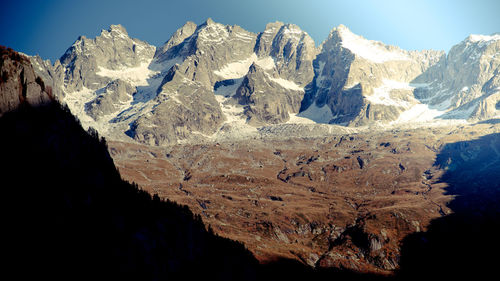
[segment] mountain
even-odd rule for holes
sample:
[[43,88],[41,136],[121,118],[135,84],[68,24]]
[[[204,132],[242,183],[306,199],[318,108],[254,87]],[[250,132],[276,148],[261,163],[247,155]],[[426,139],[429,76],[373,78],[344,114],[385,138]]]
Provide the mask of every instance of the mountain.
[[328,38],[321,46],[321,52],[315,60],[315,77],[303,103],[301,116],[308,117],[318,122],[331,123],[337,123],[354,126],[365,125],[372,122],[380,121],[384,122],[397,120],[401,114],[411,109],[420,102],[413,97],[413,86],[409,83],[439,60],[443,53],[434,51],[408,52],[393,46],[384,45],[383,43],[369,40],[354,34],[346,27],[342,25],[332,30]]
[[453,48],[448,55],[441,51],[407,51],[356,35],[343,25],[334,28],[326,40],[318,48],[308,34],[295,25],[276,22],[266,25],[265,30],[257,34],[245,30],[238,26],[223,25],[208,19],[200,25],[190,22],[181,27],[161,46],[157,48],[137,39],[130,38],[122,25],[113,25],[94,39],[81,36],[54,65],[37,57],[31,57],[36,73],[55,88],[54,95],[60,98],[78,116],[85,127],[93,127],[108,138],[160,146],[203,139],[238,138],[251,135],[258,137],[268,125],[291,129],[290,124],[307,123],[315,130],[322,128],[313,123],[325,123],[356,127],[374,124],[384,125],[427,122],[446,119],[479,120],[496,117],[498,108],[498,35],[485,36],[473,35]]
[[476,120],[482,120],[500,116],[500,33],[489,36],[481,35],[471,35],[460,43],[452,47],[449,53],[441,58],[439,62],[414,80],[422,86],[415,89],[415,97],[424,103],[439,110],[448,111],[441,117],[450,119],[457,118]]

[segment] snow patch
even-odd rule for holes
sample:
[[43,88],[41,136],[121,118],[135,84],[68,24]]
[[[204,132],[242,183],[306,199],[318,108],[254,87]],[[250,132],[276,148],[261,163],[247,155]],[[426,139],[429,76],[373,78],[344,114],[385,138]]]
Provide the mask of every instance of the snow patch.
[[226,118],[226,120],[219,130],[211,136],[207,138],[214,140],[240,139],[249,138],[257,134],[257,128],[249,125],[246,123],[247,118],[244,114],[244,107],[238,104],[232,104],[229,97],[227,98],[221,95],[216,95],[215,98],[220,104],[223,113]]
[[431,109],[428,105],[424,104],[416,104],[407,110],[401,113],[398,119],[392,123],[418,122],[426,122],[431,121],[437,117],[445,113],[445,111],[441,111],[436,109]]
[[361,36],[355,34],[350,31],[344,27],[340,27],[336,30],[339,30],[342,40],[342,46],[350,50],[361,57],[374,62],[378,63],[382,63],[388,61],[409,60],[409,57],[401,51],[391,51],[387,49],[387,47],[380,42],[375,41],[366,39]]
[[272,81],[277,83],[281,86],[288,89],[298,91],[304,91],[304,89],[296,84],[292,81],[283,79],[281,78],[277,78],[269,77]]
[[154,75],[158,73],[158,71],[154,71],[148,68],[152,60],[152,59],[148,60],[148,61],[141,63],[141,65],[137,67],[129,68],[126,67],[116,70],[107,69],[99,66],[99,70],[96,74],[100,76],[107,77],[114,79],[121,79],[128,82],[134,86],[147,86],[148,84],[147,79]]
[[373,89],[373,94],[365,97],[368,101],[375,104],[379,104],[391,106],[402,107],[407,108],[411,106],[411,103],[407,101],[399,99],[395,99],[391,97],[391,91],[397,89],[413,91],[416,88],[407,83],[392,80],[384,79],[383,84],[379,87]]
[[224,79],[237,79],[242,77],[248,73],[249,68],[254,62],[260,67],[266,70],[274,68],[275,64],[273,58],[271,57],[258,58],[256,54],[254,53],[249,57],[245,59],[235,62],[230,63],[218,70],[215,70],[213,73]]
[[290,124],[316,124],[316,122],[308,118],[299,116],[299,114],[293,113],[289,113],[290,119],[285,123]]

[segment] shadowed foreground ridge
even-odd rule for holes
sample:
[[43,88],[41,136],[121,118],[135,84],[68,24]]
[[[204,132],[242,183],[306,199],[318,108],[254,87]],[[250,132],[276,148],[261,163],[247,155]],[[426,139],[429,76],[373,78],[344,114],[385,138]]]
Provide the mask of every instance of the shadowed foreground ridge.
[[498,264],[500,225],[500,134],[490,134],[475,140],[458,142],[445,145],[436,160],[435,166],[447,170],[440,179],[448,184],[447,193],[457,196],[448,206],[453,210],[453,214],[434,220],[431,224],[427,232],[413,234],[406,238],[402,248],[401,271],[401,277],[418,279],[430,276],[451,278],[456,277],[470,277],[476,280],[488,279],[497,274]]
[[239,243],[218,237],[206,230],[199,217],[192,214],[187,207],[164,201],[141,190],[137,186],[122,181],[108,153],[104,139],[99,139],[95,131],[85,132],[67,109],[54,104],[38,108],[26,108],[6,114],[0,119],[2,165],[3,183],[3,206],[7,206],[7,222],[4,226],[9,238],[4,241],[10,249],[5,253],[9,258],[9,268],[19,272],[18,276],[25,280],[25,274],[38,278],[45,277],[52,279],[99,278],[154,280],[172,278],[204,276],[211,279],[234,280],[254,279],[256,261],[250,253]]

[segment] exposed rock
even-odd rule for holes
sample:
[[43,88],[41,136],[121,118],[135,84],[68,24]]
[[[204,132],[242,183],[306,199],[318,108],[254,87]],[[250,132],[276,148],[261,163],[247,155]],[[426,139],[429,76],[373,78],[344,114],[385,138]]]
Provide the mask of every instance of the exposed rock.
[[322,121],[328,123],[338,123],[352,125],[363,125],[375,121],[392,121],[397,119],[401,113],[419,102],[413,98],[413,87],[408,84],[429,67],[436,63],[443,53],[433,51],[411,52],[405,51],[393,46],[387,46],[380,42],[372,41],[354,34],[344,26],[340,25],[332,30],[328,38],[321,46],[321,52],[315,60],[315,77],[313,83],[307,90],[306,97],[302,105],[301,111],[312,110],[316,107],[321,108],[326,105],[330,111]]
[[255,48],[255,53],[260,57],[264,57],[269,56],[273,58],[275,65],[275,70],[279,76],[286,80],[290,80],[303,87],[310,83],[314,75],[312,63],[316,56],[317,52],[314,42],[311,37],[297,26],[293,24],[286,24],[279,22],[267,24],[265,31],[259,34]]
[[188,21],[185,25],[176,31],[164,45],[157,49],[155,54],[155,58],[160,62],[173,58],[179,55],[182,49],[178,46],[182,43],[196,31],[197,26],[194,22]]
[[217,128],[221,125],[224,119],[219,103],[215,99],[213,93],[198,82],[188,80],[182,73],[176,64],[169,72],[166,76],[157,96],[154,100],[156,105],[152,111],[141,116],[132,124],[130,135],[135,139],[141,142],[153,145],[162,145],[175,143],[179,140],[187,139],[197,137],[193,132],[197,132],[208,135],[213,134]]
[[64,100],[65,93],[63,90],[63,81],[64,69],[58,59],[52,66],[50,60],[43,60],[40,56],[36,55],[29,58],[37,76],[41,78],[47,86],[51,86],[54,97],[60,100]]
[[297,113],[304,93],[303,90],[294,84],[292,84],[293,89],[283,87],[280,83],[280,78],[273,78],[261,68],[254,63],[250,68],[242,84],[238,89],[234,98],[238,100],[240,104],[247,105],[245,113],[248,117],[248,122],[254,125],[276,124],[286,122],[289,118],[289,112]]
[[36,76],[30,61],[27,57],[16,52],[11,49],[0,45],[0,116],[7,112],[15,110],[23,105],[36,106],[47,104],[53,99],[52,90],[48,85],[47,87],[41,78]]
[[415,82],[425,84],[416,90],[416,97],[422,101],[436,108],[443,109],[451,109],[442,118],[457,118],[479,120],[494,117],[500,114],[496,105],[500,100],[500,34],[494,34],[490,36],[471,35],[451,49],[447,56],[443,56],[439,63],[415,79]]
[[96,90],[102,88],[113,79],[109,77],[108,72],[118,71],[141,66],[141,64],[149,64],[155,52],[155,47],[137,39],[130,38],[125,28],[120,25],[111,25],[108,30],[102,30],[101,34],[94,39],[90,39],[81,35],[59,60],[65,69],[64,78],[64,84],[66,92],[78,91],[85,87],[89,89]]
[[86,104],[86,109],[87,114],[96,120],[100,120],[101,116],[109,114],[117,111],[122,104],[125,104],[132,99],[132,95],[135,93],[136,89],[127,82],[119,79],[118,79],[111,82],[104,88],[100,91],[96,92],[100,95],[90,102]]

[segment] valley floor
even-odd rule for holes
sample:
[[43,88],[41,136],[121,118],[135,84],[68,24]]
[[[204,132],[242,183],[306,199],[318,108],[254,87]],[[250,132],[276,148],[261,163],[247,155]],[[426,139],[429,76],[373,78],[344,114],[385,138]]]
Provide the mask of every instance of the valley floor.
[[453,159],[445,159],[443,163],[437,163],[439,153],[447,144],[472,140],[491,134],[500,132],[500,126],[494,122],[480,124],[406,128],[398,127],[382,130],[361,130],[350,132],[343,131],[306,138],[292,135],[284,139],[268,137],[264,134],[247,140],[213,142],[157,147],[121,142],[108,142],[109,150],[123,178],[135,182],[149,192],[188,206],[196,214],[219,235],[240,241],[263,262],[284,258],[291,258],[316,267],[336,267],[365,272],[390,273],[399,268],[402,240],[412,233],[425,232],[432,220],[452,214],[449,204],[455,197],[447,191],[449,184],[440,180]]

